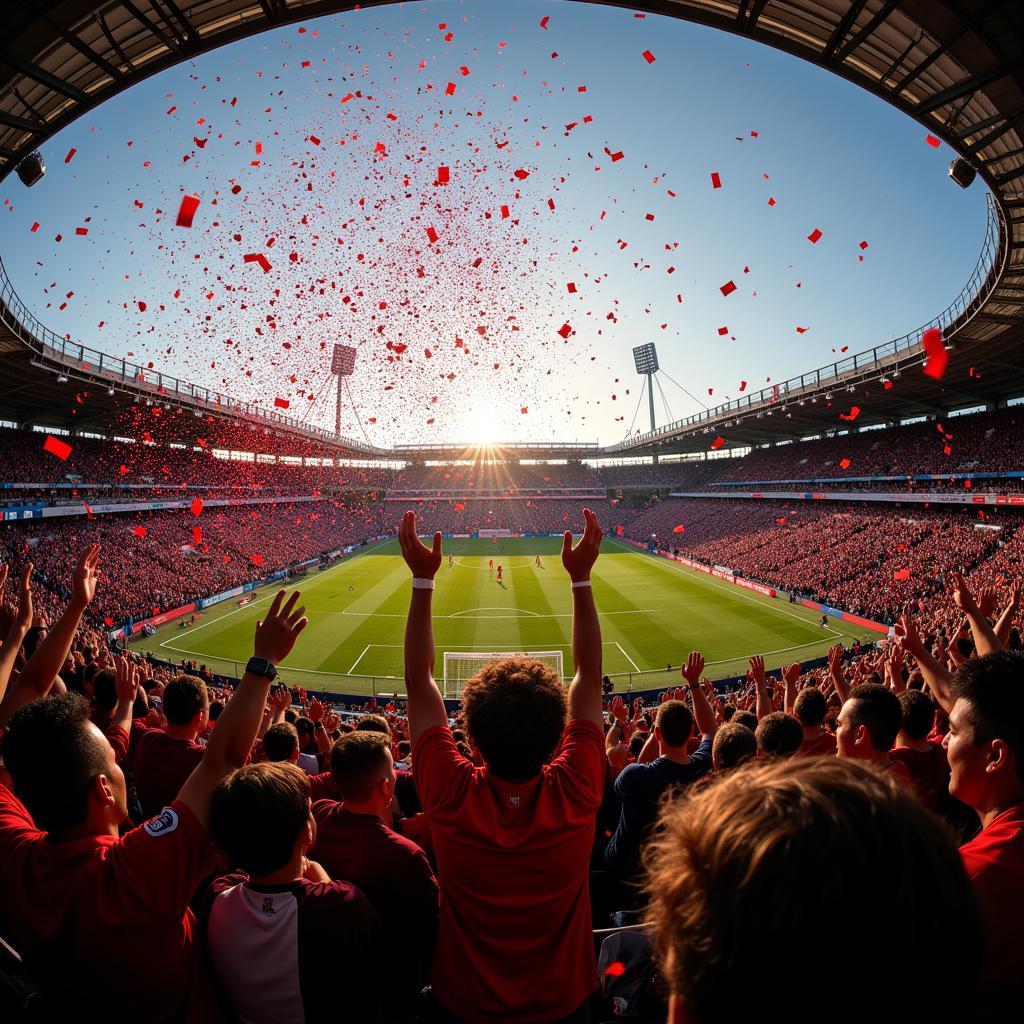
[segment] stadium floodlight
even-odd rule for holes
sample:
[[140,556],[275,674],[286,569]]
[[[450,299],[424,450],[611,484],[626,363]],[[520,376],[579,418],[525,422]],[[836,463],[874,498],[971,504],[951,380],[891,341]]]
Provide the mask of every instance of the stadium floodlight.
[[647,375],[655,373],[660,369],[655,345],[652,343],[648,343],[632,348],[637,373],[643,375]]
[[963,157],[958,157],[949,164],[948,175],[957,185],[963,189],[967,189],[974,181],[977,173],[976,169]]
[[331,373],[337,377],[337,384],[335,436],[341,438],[341,419],[342,379],[353,376],[356,352],[355,347],[336,343],[333,348],[331,368]]
[[46,172],[46,165],[40,152],[36,151],[27,156],[18,164],[16,171],[21,182],[27,187],[31,187],[43,178]]

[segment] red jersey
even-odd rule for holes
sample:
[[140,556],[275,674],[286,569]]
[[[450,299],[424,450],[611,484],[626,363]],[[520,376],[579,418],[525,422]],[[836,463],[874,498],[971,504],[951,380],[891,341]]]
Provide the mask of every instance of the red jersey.
[[920,801],[931,810],[938,811],[941,805],[948,802],[948,789],[950,777],[950,769],[945,749],[941,745],[932,743],[928,751],[918,751],[908,747],[895,747],[890,752],[890,760],[901,762],[907,770],[914,788]]
[[805,738],[796,756],[823,756],[836,755],[837,745],[834,734],[823,731],[817,736],[810,738]]
[[[0,932],[12,942],[45,992],[98,1020],[138,1020],[140,1011],[147,1021],[221,1021],[220,1005],[195,937],[195,920],[188,904],[203,877],[213,869],[215,861],[205,830],[188,807],[176,801],[155,818],[119,837],[99,835],[53,844],[35,825],[27,810],[10,790],[0,785],[0,877],[7,879],[0,902]],[[114,989],[104,983],[115,964],[135,966],[117,971]]]
[[133,773],[137,791],[144,815],[151,816],[158,813],[160,809],[175,800],[183,785],[202,758],[206,747],[194,741],[173,738],[161,730],[148,730],[141,735],[136,746],[133,764]]
[[984,993],[993,998],[993,1005],[998,1005],[998,993],[1011,993],[1019,998],[1021,965],[1024,961],[1024,804],[1018,804],[1007,809],[999,815],[971,841],[959,847],[966,871],[976,888],[987,916],[989,925],[989,947],[986,959]]
[[593,721],[570,722],[557,757],[534,778],[519,784],[496,779],[486,767],[476,767],[459,753],[447,725],[428,729],[414,744],[413,769],[419,794],[430,823],[442,896],[438,947],[431,979],[436,996],[449,1011],[473,1024],[500,1020],[509,1024],[560,1019],[576,1010],[597,987],[589,897],[589,865],[605,772],[604,736]]

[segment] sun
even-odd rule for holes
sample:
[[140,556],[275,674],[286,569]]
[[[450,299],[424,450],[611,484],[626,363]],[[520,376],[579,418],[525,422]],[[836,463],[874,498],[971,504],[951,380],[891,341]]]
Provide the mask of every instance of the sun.
[[503,440],[504,425],[493,409],[475,407],[467,410],[463,422],[464,436],[458,439],[470,445],[489,446]]

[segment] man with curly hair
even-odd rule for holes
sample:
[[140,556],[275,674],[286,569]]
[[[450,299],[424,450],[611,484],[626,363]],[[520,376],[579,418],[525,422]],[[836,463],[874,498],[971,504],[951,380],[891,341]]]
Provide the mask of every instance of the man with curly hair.
[[434,1022],[481,1024],[496,1020],[537,1024],[580,1024],[588,1019],[588,1001],[597,984],[588,889],[588,867],[605,771],[600,630],[589,575],[598,555],[602,535],[595,513],[585,509],[586,529],[575,549],[569,531],[563,537],[562,562],[572,581],[574,678],[567,692],[551,668],[535,660],[511,659],[489,664],[467,683],[462,695],[466,729],[484,764],[479,768],[460,753],[450,730],[447,709],[431,674],[435,657],[430,610],[434,579],[442,560],[440,532],[434,535],[432,550],[418,540],[414,512],[406,513],[399,532],[403,555],[414,576],[405,643],[405,676],[416,785],[430,824],[442,896],[438,943],[432,974]]

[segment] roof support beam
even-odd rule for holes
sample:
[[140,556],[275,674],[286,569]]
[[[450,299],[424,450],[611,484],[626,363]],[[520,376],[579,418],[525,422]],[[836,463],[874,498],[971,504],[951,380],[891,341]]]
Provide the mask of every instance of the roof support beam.
[[900,4],[901,0],[889,0],[836,54],[834,63],[841,63],[869,37],[873,34],[876,30]]
[[1024,57],[1018,57],[1013,60],[1005,62],[981,74],[964,80],[924,101],[915,108],[915,113],[919,116],[925,116],[940,108],[1003,78],[1010,76],[1024,68]]
[[30,132],[41,133],[46,131],[46,126],[44,122],[24,118],[6,111],[0,110],[0,124],[24,131]]
[[826,64],[831,63],[854,23],[866,4],[868,0],[852,0],[847,12],[839,22],[823,51],[822,58]]
[[124,77],[121,71],[79,38],[61,27],[49,18],[44,18],[48,26],[55,32],[68,44],[98,67],[102,69],[115,80],[120,80]]
[[29,63],[16,58],[5,52],[0,52],[0,63],[4,64],[24,76],[68,97],[81,102],[87,100],[87,95],[84,91]]

